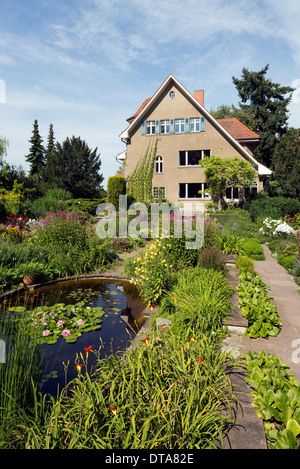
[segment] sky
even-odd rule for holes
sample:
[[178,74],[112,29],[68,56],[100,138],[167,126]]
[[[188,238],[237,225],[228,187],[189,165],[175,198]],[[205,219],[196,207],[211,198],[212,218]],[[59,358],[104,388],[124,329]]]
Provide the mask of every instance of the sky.
[[40,134],[46,146],[49,124],[53,124],[55,140],[60,143],[68,137],[81,137],[92,150],[98,149],[105,188],[109,177],[115,174],[119,166],[114,157],[125,149],[119,135],[127,126],[126,119],[135,113],[145,98],[153,95],[170,73],[189,91],[204,89],[204,104],[208,111],[224,104],[237,106],[240,101],[231,77],[241,78],[243,68],[258,72],[269,63],[267,78],[283,86],[291,86],[296,89],[289,107],[289,126],[300,128],[300,2],[296,0],[184,0],[21,0],[1,0],[0,7],[0,135],[10,142],[5,160],[12,165],[21,166],[28,172],[29,166],[25,158],[29,151],[34,119],[38,121]]

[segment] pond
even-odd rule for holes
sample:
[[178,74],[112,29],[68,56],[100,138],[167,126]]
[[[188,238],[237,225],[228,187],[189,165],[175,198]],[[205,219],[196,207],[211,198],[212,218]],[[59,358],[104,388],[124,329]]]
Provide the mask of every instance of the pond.
[[[42,344],[43,368],[43,379],[42,392],[57,396],[57,389],[61,390],[67,383],[79,374],[75,364],[86,362],[86,349],[91,350],[88,354],[87,366],[83,366],[81,373],[85,372],[87,367],[90,373],[97,358],[104,358],[110,355],[124,352],[130,344],[141,327],[147,319],[144,315],[146,306],[141,300],[135,287],[126,281],[112,281],[100,279],[81,279],[74,281],[67,281],[29,291],[23,299],[26,305],[31,305],[30,309],[42,305],[49,307],[58,304],[73,305],[80,302],[84,304],[83,308],[102,308],[101,319],[101,324],[98,329],[81,333],[73,343],[66,341],[64,337],[59,336],[54,344]],[[21,297],[18,303],[23,305]]]

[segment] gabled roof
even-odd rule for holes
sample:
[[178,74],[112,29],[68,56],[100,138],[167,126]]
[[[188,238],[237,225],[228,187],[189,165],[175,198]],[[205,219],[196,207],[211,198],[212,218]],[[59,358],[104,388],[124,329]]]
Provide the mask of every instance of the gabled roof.
[[129,122],[130,122],[137,117],[144,108],[148,103],[151,99],[151,97],[146,98],[145,100],[139,108],[134,114],[134,115],[126,120]]
[[[127,128],[121,133],[120,138],[125,141],[129,139],[132,130],[142,121],[144,116],[154,103],[161,95],[171,83],[174,83],[181,91],[195,106],[207,120],[214,124],[214,125],[220,133],[230,141],[247,160],[253,163],[257,170],[259,175],[268,175],[272,174],[272,171],[257,161],[230,133],[229,131],[224,128],[218,120],[214,118],[184,86],[171,74],[170,74],[154,94],[152,97],[146,99],[140,107],[132,117],[128,119],[129,124]],[[238,124],[234,123],[236,127]]]
[[258,141],[261,137],[259,135],[252,131],[242,123],[236,118],[229,118],[225,119],[216,119],[219,124],[234,138],[239,141],[246,140]]

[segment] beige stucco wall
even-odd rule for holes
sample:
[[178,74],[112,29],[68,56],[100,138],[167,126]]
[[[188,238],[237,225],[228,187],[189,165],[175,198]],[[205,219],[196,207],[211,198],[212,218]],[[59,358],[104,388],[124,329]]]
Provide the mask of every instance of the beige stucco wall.
[[[205,182],[204,171],[201,167],[194,166],[190,167],[179,167],[179,151],[194,150],[210,150],[212,156],[228,157],[233,156],[244,158],[237,148],[233,145],[229,139],[220,134],[213,120],[206,119],[205,132],[196,132],[150,135],[142,135],[140,122],[132,132],[130,142],[127,146],[127,156],[125,168],[125,177],[128,177],[133,171],[137,163],[144,155],[150,142],[153,147],[158,138],[157,151],[157,155],[163,156],[163,172],[159,174],[153,174],[152,187],[165,187],[165,196],[168,202],[173,203],[180,201],[178,194],[179,190],[179,183],[193,183]],[[193,104],[192,100],[188,100],[176,86],[171,84],[143,118],[143,120],[158,120],[202,117],[199,109]],[[171,101],[169,94],[171,90],[175,91],[175,98]]]

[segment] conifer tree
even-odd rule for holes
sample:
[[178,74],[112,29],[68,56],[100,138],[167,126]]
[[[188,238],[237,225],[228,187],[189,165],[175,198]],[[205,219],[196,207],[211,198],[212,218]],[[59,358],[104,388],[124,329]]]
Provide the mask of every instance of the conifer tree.
[[39,121],[35,120],[33,126],[32,136],[29,141],[31,145],[30,149],[29,154],[25,156],[26,161],[30,163],[30,170],[29,175],[32,176],[37,175],[38,177],[45,164],[45,150],[43,146],[43,141],[39,133],[38,122]]
[[241,110],[253,116],[254,122],[250,129],[261,135],[260,142],[255,150],[254,155],[257,160],[268,167],[271,167],[272,157],[276,145],[282,136],[287,132],[288,126],[288,112],[287,107],[291,100],[294,89],[288,86],[282,86],[266,78],[269,64],[261,70],[257,72],[250,71],[244,67],[242,71],[242,76],[240,79],[232,77],[234,85],[236,86],[241,101],[239,104]]
[[48,139],[47,140],[46,159],[48,156],[48,154],[54,150],[55,146],[55,140],[54,135],[53,124],[51,123],[49,127]]

